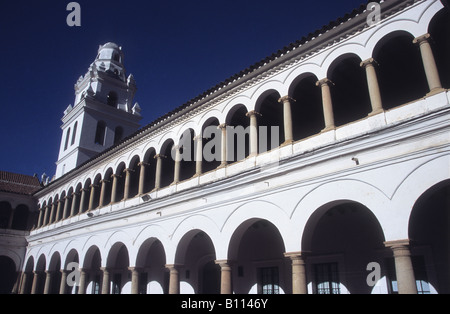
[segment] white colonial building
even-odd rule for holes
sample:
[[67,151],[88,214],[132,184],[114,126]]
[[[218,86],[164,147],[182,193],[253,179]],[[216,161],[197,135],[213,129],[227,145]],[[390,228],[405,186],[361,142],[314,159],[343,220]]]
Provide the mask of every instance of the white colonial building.
[[[368,24],[372,8],[363,6],[239,73],[152,123],[138,130],[140,107],[131,103],[136,89],[132,75],[126,78],[121,47],[110,43],[100,47],[98,56],[86,75],[77,82],[75,105],[64,112],[61,148],[55,180],[34,194],[40,209],[33,229],[30,233],[20,281],[19,293],[384,293],[450,293],[450,287],[450,135],[450,12],[440,0],[387,0],[381,2],[381,22]],[[237,136],[232,133],[240,125],[248,132]],[[68,285],[75,276],[78,285]]]

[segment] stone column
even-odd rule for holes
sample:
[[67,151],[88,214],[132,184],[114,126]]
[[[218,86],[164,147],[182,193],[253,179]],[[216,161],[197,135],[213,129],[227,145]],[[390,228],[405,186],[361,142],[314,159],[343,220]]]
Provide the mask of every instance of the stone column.
[[296,252],[292,253],[284,253],[285,257],[290,259],[292,263],[292,294],[308,294],[307,287],[305,263],[305,262],[301,252]]
[[194,140],[196,144],[195,148],[196,148],[195,156],[196,166],[196,172],[195,176],[199,176],[202,175],[203,171],[202,167],[203,165],[203,139],[201,135],[194,137]]
[[130,197],[130,193],[131,177],[131,173],[135,171],[132,169],[127,168],[127,169],[124,170],[125,176],[124,196],[124,200],[129,199]]
[[144,162],[141,162],[137,165],[140,167],[139,186],[138,191],[138,195],[140,196],[145,194],[145,186],[146,168],[150,165]]
[[32,285],[31,294],[36,294],[38,288],[41,275],[41,272],[35,271],[33,271],[34,277],[33,275],[33,280]]
[[217,128],[221,130],[221,163],[220,167],[225,167],[227,164],[227,126],[224,122],[224,124],[220,124]]
[[179,277],[179,273],[177,269],[177,265],[172,264],[168,265],[170,264],[166,265],[166,268],[168,268],[170,272],[169,287],[169,294],[179,294],[179,284],[180,286]]
[[155,184],[155,190],[159,190],[161,187],[162,166],[162,159],[166,157],[160,154],[158,154],[153,157],[156,159],[156,165]]
[[409,240],[398,240],[396,241],[391,241],[385,242],[385,246],[391,249],[393,252],[395,263],[396,277],[397,275],[398,290],[399,294],[418,294],[417,289],[413,266],[412,263],[410,250],[409,248],[410,244]]
[[12,229],[12,225],[14,217],[15,208],[12,208],[10,212],[9,218],[8,221],[7,229]]
[[51,224],[55,222],[56,207],[56,203],[54,200],[51,206],[51,210],[48,224],[50,225]]
[[79,193],[74,192],[72,195],[72,203],[70,217],[76,216],[75,215],[76,209],[79,208],[78,199],[79,201]]
[[49,207],[50,209],[49,205],[46,205],[44,208],[44,218],[42,226],[43,227],[47,225],[49,221],[49,216],[50,212]]
[[251,111],[246,114],[250,119],[250,153],[249,157],[257,156],[258,152],[258,131],[257,116],[261,114],[253,110],[254,111]]
[[129,270],[130,270],[132,275],[131,290],[131,294],[139,294],[139,279],[140,269],[135,267],[130,267]]
[[64,206],[62,220],[67,219],[69,215],[69,201],[71,198],[71,196],[66,196],[64,200]]
[[316,85],[321,87],[322,95],[323,109],[325,124],[325,128],[322,132],[328,131],[334,129],[335,129],[335,125],[333,109],[330,85],[333,84],[328,78],[324,78],[316,83]]
[[44,210],[42,207],[39,211],[39,215],[38,219],[37,228],[41,228],[42,226],[44,214]]
[[215,263],[219,265],[221,269],[221,284],[220,293],[223,294],[231,294],[233,293],[232,288],[232,269],[228,260],[216,260]]
[[99,202],[99,207],[102,207],[106,205],[105,202],[105,197],[107,186],[107,184],[111,181],[106,180],[102,180],[100,181],[101,185],[100,195]]
[[55,218],[55,222],[58,222],[60,220],[60,216],[62,213],[62,206],[63,202],[62,200],[58,200],[57,208]]
[[430,91],[431,92],[442,90],[442,86],[432,49],[430,45],[429,40],[431,36],[428,33],[426,34],[414,39],[413,44],[419,44],[423,63]]
[[84,269],[79,268],[80,274],[80,279],[78,293],[79,294],[81,295],[86,294],[86,287],[87,271]]
[[111,204],[113,204],[117,202],[117,181],[120,176],[114,174],[111,176],[113,181],[112,185],[111,196]]
[[25,291],[29,283],[29,282],[31,275],[31,274],[27,272],[23,272],[22,277],[22,281],[20,287],[19,294],[25,294]]
[[376,61],[372,58],[362,61],[360,65],[365,68],[367,79],[370,98],[371,101],[372,111],[369,115],[374,115],[383,112],[382,100],[379,85],[375,68]]
[[46,275],[46,277],[44,289],[44,294],[50,294],[50,290],[52,285],[53,275],[53,271],[45,271]]
[[93,184],[90,187],[90,195],[89,202],[88,211],[90,211],[94,209],[94,203],[96,192],[97,186]]
[[287,145],[292,143],[294,141],[293,138],[293,128],[291,102],[295,102],[296,101],[292,98],[288,96],[285,96],[279,99],[279,103],[283,103],[283,111],[284,129],[285,141],[282,145]]
[[102,289],[101,293],[105,295],[106,294],[110,294],[110,274],[109,269],[105,268],[101,268],[101,269],[103,272]]
[[179,145],[175,145],[173,148],[174,151],[175,149],[175,155],[174,174],[174,180],[172,184],[176,184],[180,182],[181,161],[181,154],[180,152],[181,148]]
[[66,283],[67,279],[68,271],[63,269],[62,271],[61,269],[61,275],[62,273],[61,280],[59,294],[66,294]]
[[83,189],[85,188],[81,189],[81,197],[79,206],[79,210],[78,213],[80,214],[84,212],[85,210],[84,205],[85,207],[86,199],[86,193],[88,192],[87,189]]

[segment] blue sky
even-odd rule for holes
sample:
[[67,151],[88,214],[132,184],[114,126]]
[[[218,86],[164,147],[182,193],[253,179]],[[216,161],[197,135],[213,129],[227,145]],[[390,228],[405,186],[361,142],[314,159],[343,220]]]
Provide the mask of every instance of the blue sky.
[[194,0],[188,1],[146,0],[77,0],[81,7],[81,27],[69,27],[66,22],[67,14],[66,7],[70,0],[2,1],[0,8],[0,119],[0,170],[32,175],[46,173],[52,177],[55,172],[61,136],[61,120],[63,112],[74,100],[74,86],[79,76],[84,75],[96,56],[99,45],[110,41],[121,45],[124,49],[127,74],[133,73],[139,89],[135,98],[142,108],[142,127],[233,75],[284,47],[367,2],[363,0],[322,0],[318,1],[284,0]]

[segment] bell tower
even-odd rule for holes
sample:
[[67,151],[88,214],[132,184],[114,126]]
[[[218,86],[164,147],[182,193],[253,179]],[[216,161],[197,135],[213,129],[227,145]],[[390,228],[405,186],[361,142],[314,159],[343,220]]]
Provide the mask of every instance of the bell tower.
[[70,105],[64,112],[62,120],[62,136],[55,178],[60,177],[107,149],[111,147],[140,128],[141,109],[137,103],[133,105],[133,99],[137,89],[133,75],[126,76],[126,71],[123,63],[124,59],[122,48],[112,42],[99,47],[97,56],[85,75],[80,77],[75,85],[75,99],[74,106]]

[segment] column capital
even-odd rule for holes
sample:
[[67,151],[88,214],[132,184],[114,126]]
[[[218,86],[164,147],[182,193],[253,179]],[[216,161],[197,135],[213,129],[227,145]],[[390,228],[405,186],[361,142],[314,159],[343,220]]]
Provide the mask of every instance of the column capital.
[[105,179],[104,179],[100,181],[101,184],[106,183],[110,183],[110,181]]
[[216,260],[214,261],[216,265],[218,265],[222,268],[227,267],[231,267],[231,265],[233,262],[229,260]]
[[432,36],[428,33],[427,33],[423,35],[418,37],[413,40],[413,44],[421,44],[425,42],[429,42],[428,41],[431,37]]
[[280,98],[279,98],[278,102],[280,103],[284,103],[283,104],[287,102],[295,102],[297,101],[293,98],[289,96],[285,96]]
[[384,245],[388,248],[393,248],[391,249],[400,248],[409,247],[411,243],[412,242],[408,239],[404,239],[400,240],[388,241],[384,242]]
[[154,157],[154,159],[160,159],[167,158],[167,156],[160,154],[156,154]]
[[112,174],[111,177],[113,179],[117,178],[121,178],[121,176],[117,174]]
[[325,78],[323,79],[322,79],[316,82],[316,86],[322,86],[327,85],[325,86],[334,85],[334,84],[330,79],[326,78]]
[[378,65],[378,63],[374,58],[370,58],[366,60],[365,60],[360,63],[360,66],[363,67]]
[[246,114],[247,117],[258,116],[262,116],[262,114],[254,110],[252,110],[247,113]]
[[301,252],[286,252],[288,253],[284,253],[284,257],[293,260],[303,260],[305,258],[305,254]]
[[125,168],[123,171],[123,173],[128,173],[135,172],[135,170],[130,168]]
[[146,167],[150,165],[150,164],[143,162],[139,162],[141,163],[137,163],[139,164],[137,165],[141,167],[142,166]]
[[225,123],[223,123],[217,126],[219,127],[216,128],[221,129],[223,130],[224,128],[225,130],[228,125]]
[[198,135],[194,137],[193,140],[195,141],[199,141],[203,140],[203,136],[202,135]]

